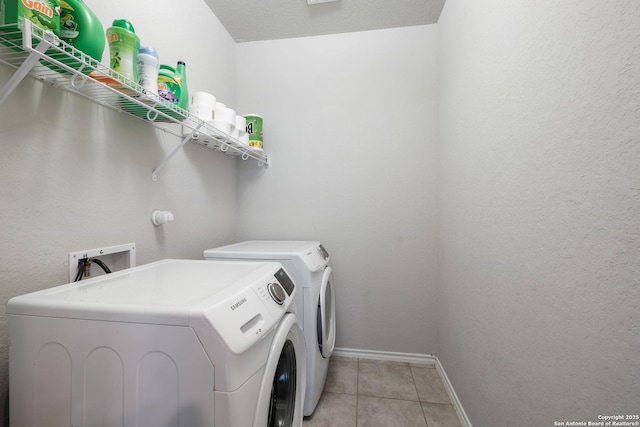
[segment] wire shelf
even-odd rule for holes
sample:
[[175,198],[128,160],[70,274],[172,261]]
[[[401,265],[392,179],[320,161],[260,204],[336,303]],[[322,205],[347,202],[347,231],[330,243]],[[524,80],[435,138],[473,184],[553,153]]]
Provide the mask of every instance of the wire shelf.
[[[146,93],[140,85],[62,41],[50,31],[46,31],[27,20],[23,20],[21,27],[15,24],[0,25],[0,62],[16,70],[14,74],[0,91],[0,104],[6,99],[20,82],[27,75],[84,97],[108,108],[148,122],[165,131],[182,138],[182,142],[178,146],[153,172],[152,179],[157,180],[157,174],[171,157],[188,142],[194,142],[211,149],[246,160],[250,158],[257,160],[259,166],[269,166],[270,156],[262,151],[246,145],[179,107],[154,95]],[[181,126],[166,126],[169,122]]]

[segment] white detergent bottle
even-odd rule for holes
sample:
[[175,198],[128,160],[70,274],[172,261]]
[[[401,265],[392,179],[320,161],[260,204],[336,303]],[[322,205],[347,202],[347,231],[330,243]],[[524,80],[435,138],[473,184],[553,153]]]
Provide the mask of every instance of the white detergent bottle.
[[146,46],[140,48],[138,54],[137,66],[138,70],[138,83],[143,89],[143,93],[154,99],[158,99],[158,81],[159,61],[157,51],[152,47]]

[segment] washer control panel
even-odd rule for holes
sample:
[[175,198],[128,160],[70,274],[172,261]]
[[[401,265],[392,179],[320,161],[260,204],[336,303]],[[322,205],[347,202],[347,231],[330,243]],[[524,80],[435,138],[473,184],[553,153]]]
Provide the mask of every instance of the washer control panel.
[[[212,300],[212,305],[206,310],[206,319],[210,325],[214,327],[232,353],[240,354],[272,330],[289,310],[292,305],[296,290],[294,283],[280,263],[276,262],[236,262],[218,261],[233,266],[252,265],[256,270],[245,276],[242,283],[228,286]],[[229,294],[222,297],[222,292]]]
[[268,284],[267,289],[270,296],[277,304],[282,305],[286,300],[287,296],[291,296],[295,288],[295,286],[292,280],[283,268],[281,268],[273,275],[276,281]]

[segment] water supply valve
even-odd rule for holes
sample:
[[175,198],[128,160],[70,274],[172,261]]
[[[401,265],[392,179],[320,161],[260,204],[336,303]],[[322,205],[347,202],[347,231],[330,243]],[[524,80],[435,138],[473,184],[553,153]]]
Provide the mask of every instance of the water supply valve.
[[172,212],[168,211],[162,211],[158,209],[154,209],[151,214],[151,220],[154,226],[160,226],[166,224],[170,221],[174,221],[174,216]]

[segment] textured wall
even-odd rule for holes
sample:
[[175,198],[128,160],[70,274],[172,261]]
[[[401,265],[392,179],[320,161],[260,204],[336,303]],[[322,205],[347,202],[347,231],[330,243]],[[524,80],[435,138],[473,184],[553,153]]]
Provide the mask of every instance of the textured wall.
[[[200,258],[204,248],[234,240],[235,208],[235,160],[190,143],[161,171],[157,183],[151,180],[152,169],[180,142],[176,137],[154,130],[145,123],[102,108],[79,97],[27,78],[0,107],[0,220],[0,397],[0,411],[4,412],[8,378],[5,303],[12,296],[68,282],[67,258],[70,251],[136,242],[138,265],[164,258]],[[187,62],[190,90],[211,90],[232,105],[235,99],[235,45],[202,0],[189,0],[180,7],[165,1],[154,3],[154,8],[144,7],[143,2],[86,0],[86,4],[99,15],[106,29],[114,18],[126,17],[132,21],[144,44],[152,44],[160,51],[161,62],[174,63],[181,58]],[[175,221],[162,228],[153,227],[148,216],[155,207],[174,211]],[[0,66],[0,86],[12,75],[9,67]],[[171,24],[172,32],[163,26]]]
[[640,412],[640,94],[640,2],[627,0],[541,1],[492,1],[448,0],[439,23],[439,180],[441,245],[438,308],[439,356],[475,427],[550,426],[555,421],[597,421],[597,416]]
[[265,145],[273,157],[273,166],[263,171],[239,165],[238,228],[242,238],[315,239],[323,242],[332,255],[337,287],[338,346],[376,350],[427,353],[435,352],[435,294],[436,82],[436,25],[328,36],[238,44],[238,102],[244,112],[262,113],[265,119]]

